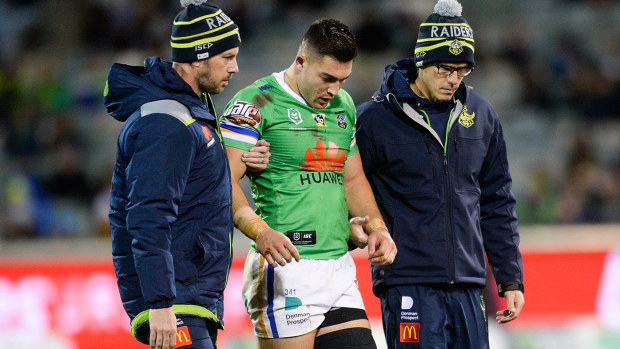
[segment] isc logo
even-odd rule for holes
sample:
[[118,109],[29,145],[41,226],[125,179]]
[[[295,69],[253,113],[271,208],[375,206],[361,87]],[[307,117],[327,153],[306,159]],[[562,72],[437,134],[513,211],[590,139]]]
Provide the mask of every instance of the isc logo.
[[195,47],[195,51],[200,51],[209,49],[212,45],[213,47],[213,43],[206,43],[204,44],[196,45]]
[[420,323],[400,323],[400,343],[418,343],[419,339]]

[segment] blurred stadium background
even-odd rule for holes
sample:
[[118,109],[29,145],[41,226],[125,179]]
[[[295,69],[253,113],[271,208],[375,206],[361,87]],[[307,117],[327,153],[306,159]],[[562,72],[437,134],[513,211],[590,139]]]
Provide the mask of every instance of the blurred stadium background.
[[[102,104],[102,90],[111,63],[141,64],[145,57],[155,55],[168,59],[171,22],[181,5],[175,0],[0,0],[0,347],[23,349],[146,348],[132,341],[116,288],[111,262],[107,209],[110,179],[115,153],[116,137],[121,125],[108,116]],[[490,334],[493,349],[557,348],[594,349],[620,348],[620,2],[612,0],[506,0],[484,1],[462,0],[463,14],[475,31],[477,69],[465,81],[494,104],[504,125],[517,200],[526,276],[526,305],[520,319],[501,328],[493,323],[495,310],[505,305],[494,296],[493,281],[487,291]],[[236,0],[213,0],[240,25],[243,42],[239,58],[240,72],[215,100],[219,113],[234,92],[261,77],[289,66],[306,27],[317,17],[336,17],[350,26],[358,36],[361,52],[346,87],[358,104],[368,99],[380,84],[383,66],[412,54],[419,24],[431,13],[436,0]],[[220,337],[220,349],[256,347],[240,295],[241,272],[249,241],[238,231],[235,237],[235,260],[226,294],[225,330]],[[383,346],[379,303],[369,290],[368,266],[361,251],[355,253],[360,283],[379,347]]]

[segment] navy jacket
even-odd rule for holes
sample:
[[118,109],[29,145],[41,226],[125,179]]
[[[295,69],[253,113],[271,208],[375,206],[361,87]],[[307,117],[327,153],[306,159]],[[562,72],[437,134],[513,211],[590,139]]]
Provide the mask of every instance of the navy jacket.
[[461,84],[450,105],[451,115],[446,134],[438,135],[428,123],[421,109],[433,107],[430,102],[420,103],[408,85],[418,76],[412,59],[405,59],[385,68],[383,84],[371,100],[360,105],[357,110],[357,141],[365,173],[372,187],[379,207],[398,249],[398,254],[392,266],[372,266],[373,291],[378,295],[385,286],[423,284],[484,287],[486,278],[486,256],[493,270],[500,292],[523,288],[523,273],[514,197],[512,192],[505,144],[499,118],[490,103]]
[[124,124],[119,134],[116,161],[113,173],[109,215],[111,227],[113,261],[124,308],[131,319],[133,329],[148,318],[148,309],[173,306],[175,312],[202,316],[221,324],[223,312],[223,293],[232,259],[232,195],[227,158],[209,97],[199,98],[168,63],[153,56],[145,60],[145,67],[114,64],[108,76],[104,101],[109,113]]

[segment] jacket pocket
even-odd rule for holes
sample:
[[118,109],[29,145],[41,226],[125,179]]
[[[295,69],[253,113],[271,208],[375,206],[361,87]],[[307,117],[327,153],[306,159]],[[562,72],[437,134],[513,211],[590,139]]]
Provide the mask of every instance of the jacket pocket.
[[197,226],[198,238],[195,244],[196,248],[200,251],[200,258],[193,261],[197,269],[196,280],[209,290],[215,292],[219,292],[223,291],[230,266],[232,258],[232,233],[233,229],[231,211],[231,205],[227,202],[220,202],[203,208],[206,210],[202,214]]
[[173,258],[175,277],[175,281],[182,283],[185,283],[189,281],[194,279],[197,269],[195,264],[191,262],[192,258],[188,255],[187,251],[181,251],[177,250],[171,252]]
[[438,180],[437,171],[432,150],[432,147],[429,141],[425,141],[425,144],[429,159],[428,160],[428,166],[430,166],[432,171],[432,182],[434,190],[439,191],[439,187]]
[[231,203],[224,201],[211,203],[210,205],[202,205],[199,214],[200,219],[197,222],[196,229],[200,243],[200,248],[206,252],[213,251],[230,251],[233,226],[232,219],[232,214]]
[[187,219],[180,219],[172,226],[173,232],[170,249],[173,259],[175,279],[178,282],[184,283],[193,278],[196,272],[196,267],[192,262],[200,252],[194,247],[198,237],[198,233],[196,228],[198,224],[198,220],[194,218]]
[[478,190],[479,186],[479,177],[483,163],[488,151],[488,142],[482,137],[476,139],[472,138],[457,137],[453,139],[455,163],[454,167],[455,175],[455,188],[457,191],[470,190]]
[[[191,212],[186,214],[193,217],[178,225],[171,247],[171,251],[173,255],[175,268],[175,277],[178,282],[185,282],[198,278],[209,273],[208,269],[214,264],[213,259],[230,259],[233,227],[232,220],[231,205],[227,202],[211,202],[207,205],[203,204],[192,208]],[[225,265],[220,268],[226,271]]]
[[486,270],[486,263],[483,239],[480,224],[480,207],[479,203],[480,195],[480,191],[476,190],[465,190],[455,193],[454,208],[455,212],[454,217],[455,240],[457,245],[456,252],[456,268],[455,272],[457,278],[484,278]]
[[398,266],[398,270],[392,271],[395,276],[421,278],[441,278],[449,276],[448,265],[449,261],[446,253],[449,244],[446,231],[438,227],[444,227],[442,214],[433,213],[433,206],[422,202],[434,202],[438,199],[432,197],[418,197],[411,203],[421,211],[415,212],[411,211],[394,215],[393,238],[397,245],[401,262]]
[[436,191],[436,183],[437,171],[434,165],[437,160],[431,144],[420,138],[415,138],[404,144],[382,143],[377,144],[376,149],[376,161],[377,167],[373,174],[375,184],[380,185],[398,195],[408,195],[413,196],[426,194]]

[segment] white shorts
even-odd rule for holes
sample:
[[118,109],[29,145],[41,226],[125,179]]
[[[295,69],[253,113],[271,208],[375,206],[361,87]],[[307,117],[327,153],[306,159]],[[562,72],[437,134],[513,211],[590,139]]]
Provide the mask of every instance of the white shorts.
[[350,254],[346,253],[337,259],[325,260],[305,259],[275,268],[271,267],[258,252],[250,250],[245,263],[243,283],[243,298],[246,309],[254,325],[255,336],[263,338],[280,338],[297,336],[308,333],[319,327],[325,318],[324,314],[330,310],[344,307],[364,309],[362,298],[358,288],[355,264]]

